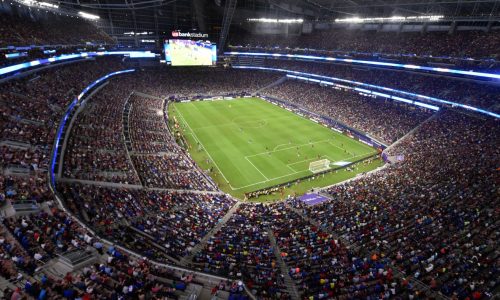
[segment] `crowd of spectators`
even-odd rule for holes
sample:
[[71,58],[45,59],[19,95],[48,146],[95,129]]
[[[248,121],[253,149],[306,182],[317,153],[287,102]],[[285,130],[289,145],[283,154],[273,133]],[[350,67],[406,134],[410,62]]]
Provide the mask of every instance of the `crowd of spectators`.
[[333,200],[310,208],[298,201],[293,204],[310,218],[317,221],[321,228],[335,233],[352,246],[365,248],[367,254],[385,258],[406,276],[415,278],[425,283],[432,289],[454,299],[464,299],[468,297],[477,299],[490,298],[499,288],[498,234],[498,140],[500,132],[496,122],[450,111],[446,111],[437,118],[426,123],[415,133],[388,153],[394,155],[404,155],[403,161],[384,170],[351,182],[327,189]]
[[143,185],[150,187],[204,190],[214,190],[215,188],[212,182],[208,178],[196,165],[184,150],[176,144],[173,137],[169,132],[164,114],[166,107],[165,99],[143,97],[133,94],[129,100],[131,106],[128,118],[130,139],[132,152],[131,157],[133,163],[141,179]]
[[138,172],[142,182],[145,186],[150,187],[168,188],[172,189],[199,190],[211,191],[215,189],[214,184],[197,168],[195,163],[191,159],[184,155],[174,154],[168,154],[164,155],[133,155],[132,160]]
[[282,258],[288,266],[288,273],[295,281],[304,298],[311,298],[315,299],[332,298],[361,299],[378,298],[387,299],[399,296],[406,297],[414,296],[418,292],[395,277],[393,271],[384,259],[362,255],[359,251],[348,249],[344,243],[336,237],[334,233],[325,228],[320,228],[311,224],[300,215],[287,207],[288,203],[282,203],[272,206],[272,228],[278,244]]
[[[55,46],[50,46],[46,47],[42,46],[32,47],[31,49],[19,50],[8,48],[0,48],[0,67],[9,66],[22,63],[39,59],[47,59],[51,57],[82,52],[91,51],[97,51],[98,49],[102,49],[102,47],[95,45],[84,45],[76,46],[60,45]],[[7,75],[3,75],[4,78],[12,74]]]
[[58,68],[50,69],[19,79],[12,80],[1,84],[0,99],[0,141],[2,145],[0,149],[0,164],[3,169],[25,169],[20,173],[5,175],[0,175],[0,200],[34,200],[40,202],[52,199],[46,183],[46,173],[58,123],[66,107],[83,88],[94,80],[114,70],[121,69],[119,62],[113,59],[82,62]]
[[46,183],[46,178],[45,174],[37,173],[33,173],[31,174],[26,174],[20,175],[16,174],[8,175],[0,175],[0,204],[4,204],[8,199],[12,203],[23,201],[33,201],[40,203],[52,200],[52,195]]
[[186,193],[146,190],[141,189],[107,188],[90,185],[66,184],[59,188],[71,210],[86,222],[104,235],[111,237],[118,243],[130,249],[134,249],[146,257],[165,261],[171,258],[177,259],[188,254],[193,246],[216,225],[219,220],[235,202],[226,196],[209,195],[200,193]]
[[126,77],[112,81],[85,103],[82,111],[76,118],[68,143],[64,159],[64,177],[97,181],[105,181],[134,184],[139,183],[139,179],[127,155],[123,137],[123,126],[122,117],[125,104],[130,91],[123,87],[132,79]]
[[36,21],[28,17],[22,17],[7,13],[0,10],[0,47],[13,46],[48,45],[85,45],[86,43],[103,44],[113,44],[114,41],[94,24],[81,18],[51,14],[49,17],[39,16]]
[[336,64],[314,63],[299,61],[275,60],[266,60],[266,66],[323,75],[387,87],[455,102],[473,106],[497,112],[500,112],[500,106],[498,103],[498,95],[500,92],[500,87],[495,84],[437,76],[431,76],[422,74],[399,71],[369,68]]
[[63,253],[80,247],[80,242],[77,236],[82,229],[62,212],[55,209],[50,213],[42,212],[32,215],[28,215],[16,218],[8,218],[4,220],[4,224],[7,228],[17,240],[22,247],[35,261],[40,262],[46,261],[49,258],[55,257],[59,253]]
[[272,246],[269,237],[270,223],[273,221],[266,217],[270,208],[265,205],[241,204],[233,216],[226,222],[224,227],[217,231],[209,240],[203,250],[196,255],[193,260],[194,266],[202,271],[232,278],[242,279],[249,289],[253,290],[259,298],[289,299],[289,297],[284,286],[284,280]]
[[[63,212],[54,208],[34,215],[4,219],[0,234],[0,274],[11,282],[16,284],[17,288],[3,291],[5,299],[20,299],[26,297],[43,300],[48,299],[148,299],[156,297],[161,298],[178,299],[187,286],[196,279],[193,275],[188,273],[178,276],[174,272],[150,263],[146,260],[133,258],[113,246],[106,250],[101,242],[93,237]],[[62,278],[57,278],[51,273],[37,270],[37,267],[43,266],[47,260],[72,250],[88,251],[93,248],[97,256],[97,262],[86,266],[76,271],[68,273]]]
[[[332,29],[334,30],[316,31],[310,34],[294,35],[230,35],[230,49],[235,50],[269,51],[302,54],[315,54],[331,56],[339,56],[358,57],[375,59],[386,56],[388,58],[414,62],[441,62],[457,64],[463,66],[474,66],[482,68],[499,67],[497,61],[500,55],[498,47],[500,40],[497,30],[487,32],[476,30],[460,30],[450,34],[446,31],[430,32],[399,32],[369,31],[342,29]],[[468,58],[485,60],[477,62]],[[453,59],[442,59],[449,57]]]
[[128,117],[130,138],[132,149],[135,153],[148,154],[156,154],[162,152],[177,152],[178,150],[172,136],[169,132],[165,122],[164,113],[165,100],[160,98],[148,98],[139,96],[134,94],[130,97],[129,101],[131,106]]
[[[291,276],[303,298],[425,298],[420,282],[432,293],[439,292],[453,299],[488,299],[499,289],[498,230],[498,163],[500,130],[495,120],[444,109],[386,153],[402,157],[402,161],[377,172],[327,189],[331,200],[317,206],[308,206],[295,199],[270,205],[242,204],[219,230],[212,232],[235,203],[234,199],[218,194],[161,190],[165,188],[208,190],[207,181],[188,156],[175,144],[166,127],[164,99],[173,94],[184,95],[255,90],[277,80],[280,75],[236,70],[206,70],[179,69],[162,72],[149,71],[114,79],[85,103],[73,126],[65,158],[64,175],[75,177],[87,172],[89,180],[136,183],[140,177],[147,188],[122,188],[59,182],[58,189],[67,208],[100,235],[143,256],[145,260],[132,260],[115,248],[110,250],[108,263],[92,266],[62,280],[48,278],[30,282],[24,292],[36,298],[43,290],[47,298],[62,296],[136,297],[162,295],[175,298],[177,284],[156,280],[156,276],[170,276],[167,272],[152,266],[146,260],[177,263],[193,254],[192,266],[202,271],[241,280],[260,298],[289,298],[284,277]],[[109,72],[121,69],[119,61],[99,60],[48,70],[31,77],[2,84],[1,103],[2,141],[16,142],[16,148],[7,143],[0,147],[0,165],[4,168],[14,165],[29,168],[29,174],[23,177],[0,175],[0,198],[34,199],[40,202],[52,198],[46,184],[46,173],[37,172],[46,168],[57,124],[67,104],[90,82]],[[317,85],[288,80],[265,91],[271,95],[333,118],[391,143],[428,118],[431,113],[412,107]],[[15,280],[33,273],[45,260],[70,250],[93,247],[102,252],[102,247],[78,224],[61,211],[53,209],[36,214],[4,219],[0,239],[0,275]],[[127,98],[131,103],[128,119],[133,159],[128,159],[123,136],[123,114]],[[132,172],[136,166],[139,176],[129,181],[115,180],[115,172]],[[129,95],[136,88],[161,99]],[[209,234],[208,242],[196,253],[194,248]],[[166,144],[160,152],[146,144]],[[287,273],[281,273],[280,262],[286,263]],[[157,82],[172,82],[166,86]]]
[[[209,96],[215,96],[229,94],[227,93],[238,94],[248,92],[252,92],[264,87],[280,78],[279,74],[253,72],[253,71],[231,69],[213,68],[171,68],[155,72],[149,72],[142,77],[141,82],[147,86],[147,93],[153,95],[167,95],[171,97],[180,97],[182,96],[192,98],[200,95]],[[151,84],[156,81],[157,85]]]
[[0,276],[8,280],[17,280],[19,277],[19,272],[22,271],[28,274],[33,274],[37,267],[35,259],[26,252],[12,236],[7,233],[7,230],[3,225],[0,229]]
[[[498,257],[498,151],[497,143],[500,133],[496,121],[448,110],[425,123],[414,133],[388,152],[389,155],[403,155],[403,161],[372,174],[326,189],[332,200],[311,207],[295,198],[262,208],[258,205],[244,205],[214,236],[194,260],[207,272],[229,273],[233,272],[246,278],[249,282],[265,268],[256,263],[267,262],[267,244],[262,238],[262,227],[270,229],[277,241],[281,257],[288,267],[288,274],[296,283],[303,298],[318,299],[337,297],[342,298],[426,298],[437,292],[453,299],[490,299],[500,288]],[[256,211],[259,217],[254,219]]]
[[265,94],[287,101],[314,113],[326,116],[343,123],[353,128],[369,134],[387,144],[391,144],[431,115],[432,113],[426,109],[422,109],[393,101],[384,99],[374,99],[370,97],[363,96],[353,91],[346,91],[298,81],[294,80],[287,80],[285,82],[265,90]]

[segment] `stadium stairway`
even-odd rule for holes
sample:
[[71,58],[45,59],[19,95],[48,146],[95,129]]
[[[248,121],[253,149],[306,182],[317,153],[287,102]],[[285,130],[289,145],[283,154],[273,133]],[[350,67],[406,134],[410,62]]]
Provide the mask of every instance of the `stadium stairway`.
[[183,266],[189,266],[192,262],[193,258],[205,247],[209,239],[224,226],[237,210],[241,203],[237,202],[226,214],[219,222],[216,226],[203,237],[199,243],[195,245],[189,255],[185,256],[186,257],[181,258],[180,263]]
[[14,284],[15,282],[15,280],[9,280],[4,277],[0,276],[0,297],[1,299],[5,299],[5,293],[7,289],[14,290],[18,287]]
[[167,252],[168,254],[167,249],[163,246],[155,242],[155,237],[154,237],[147,233],[138,229],[133,226],[127,225],[127,228],[133,232],[148,239],[148,241],[151,245],[164,252],[163,255],[169,259],[171,261],[182,266],[181,261],[171,256],[166,254]]
[[135,91],[134,89],[128,96],[125,102],[124,108],[122,114],[122,136],[125,147],[127,158],[130,163],[135,174],[142,186],[144,185],[135,166],[131,157],[131,153],[133,150],[131,138],[130,133],[130,114],[132,110],[132,105],[130,101],[131,96],[134,95]]
[[60,178],[57,182],[72,183],[76,183],[88,185],[95,185],[103,187],[115,188],[134,189],[141,189],[153,191],[160,191],[171,192],[184,193],[203,194],[214,195],[218,195],[223,196],[227,194],[219,191],[211,191],[193,190],[175,189],[171,189],[151,187],[144,187],[140,185],[135,184],[127,184],[111,182],[103,181],[95,181],[79,179],[67,178]]
[[1,141],[0,142],[0,147],[4,147],[2,146],[8,147],[13,149],[26,150],[33,148],[31,144],[24,142],[15,141],[15,140],[6,139]]
[[223,192],[219,191],[211,191],[195,190],[175,189],[158,188],[154,187],[146,187],[145,190],[160,191],[167,191],[181,193],[191,193],[196,194],[215,195],[223,196],[227,195]]
[[282,77],[276,81],[273,82],[255,91],[252,95],[255,95],[267,89],[271,88],[280,84],[286,81],[287,80],[286,76],[284,76]]
[[281,256],[281,252],[277,244],[276,240],[274,236],[274,232],[270,229],[268,229],[268,237],[270,241],[272,247],[277,261],[280,267],[281,274],[283,275],[284,282],[287,289],[287,294],[291,295],[292,299],[299,299],[301,298],[298,291],[297,287],[295,283],[290,276],[288,272],[288,268]]
[[77,183],[89,185],[95,185],[104,187],[117,188],[135,189],[139,189],[144,188],[140,185],[128,184],[117,183],[104,181],[95,181],[79,179],[64,178],[60,178],[56,181],[60,182],[69,183]]
[[387,147],[383,152],[387,153],[387,151],[388,151],[396,146],[406,139],[411,136],[423,125],[433,120],[439,116],[443,113],[443,109],[440,109],[440,110],[431,115],[431,116],[419,124],[414,128],[408,132],[403,136]]

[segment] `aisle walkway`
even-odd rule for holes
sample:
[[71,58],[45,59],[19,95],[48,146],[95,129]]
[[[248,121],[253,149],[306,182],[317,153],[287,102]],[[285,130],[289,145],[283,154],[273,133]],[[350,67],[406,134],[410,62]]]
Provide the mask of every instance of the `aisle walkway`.
[[288,273],[288,268],[281,256],[281,252],[277,244],[276,240],[274,236],[274,232],[270,229],[268,229],[268,235],[272,248],[273,246],[275,257],[276,255],[276,260],[280,266],[280,270],[284,280],[285,285],[287,289],[288,294],[291,295],[292,299],[300,299],[300,295],[299,295],[297,287],[295,283]]
[[189,266],[192,262],[193,258],[204,248],[211,237],[222,228],[233,215],[241,204],[241,202],[236,202],[235,204],[226,214],[212,230],[207,233],[198,244],[195,245],[191,251],[190,255],[184,256],[186,257],[181,258],[180,263],[183,266]]

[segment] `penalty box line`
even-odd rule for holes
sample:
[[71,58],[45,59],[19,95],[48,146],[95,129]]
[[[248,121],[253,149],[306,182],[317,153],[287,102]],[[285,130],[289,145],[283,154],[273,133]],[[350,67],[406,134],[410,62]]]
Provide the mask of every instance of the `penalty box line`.
[[[234,187],[236,188],[230,187],[234,190],[238,190],[249,187],[264,183],[279,179],[301,173],[308,171],[310,170],[304,170],[302,171],[295,171],[292,173],[291,173],[281,176],[262,181],[239,187]],[[360,155],[348,157],[351,159],[367,155],[373,153],[371,152]],[[332,162],[334,163],[342,160],[337,160],[339,161]],[[325,157],[329,158],[328,156]]]
[[[322,140],[311,143],[300,144],[277,150],[269,151],[251,155],[245,156],[245,159],[263,176],[266,180],[262,181],[242,187],[237,188],[235,189],[240,189],[246,187],[279,179],[285,177],[295,175],[295,174],[307,171],[308,170],[304,170],[298,171],[290,166],[291,165],[303,162],[308,160],[305,160],[290,164],[285,164],[286,167],[292,171],[292,172],[285,175],[280,176],[269,179],[255,164],[251,162],[250,157],[259,156],[263,155],[291,149],[299,147],[304,147],[309,145],[313,145],[326,142],[330,143],[332,139],[325,139],[327,140]],[[321,157],[326,157],[331,160],[331,158],[326,155],[322,155]],[[316,159],[314,158],[308,159],[309,160]]]
[[[304,147],[309,145],[313,145],[332,141],[332,139],[325,139],[327,140],[322,140],[311,143],[308,143],[296,145],[285,148],[284,148],[277,150],[267,151],[259,153],[246,156],[244,157],[247,158],[248,158],[256,156],[261,156],[261,155],[273,153],[291,149],[299,147]],[[281,144],[277,146],[281,146],[285,144]]]

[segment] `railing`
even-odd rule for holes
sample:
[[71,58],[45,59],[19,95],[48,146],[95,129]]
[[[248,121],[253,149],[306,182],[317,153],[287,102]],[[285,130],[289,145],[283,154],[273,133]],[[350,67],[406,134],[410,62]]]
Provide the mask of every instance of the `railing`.
[[16,72],[23,71],[44,65],[53,64],[51,63],[66,61],[91,57],[108,56],[113,55],[122,56],[126,56],[132,58],[147,58],[156,57],[156,54],[149,51],[100,51],[96,52],[84,52],[72,54],[66,54],[58,56],[31,61],[0,68],[0,76],[8,75],[12,75]]
[[362,65],[386,67],[405,70],[433,72],[437,74],[452,75],[460,75],[483,80],[500,79],[500,74],[465,70],[456,69],[440,68],[407,64],[387,62],[369,60],[365,60],[346,58],[296,54],[276,53],[254,52],[243,52],[233,51],[231,52],[225,52],[224,55],[256,57],[263,57],[277,59],[281,58],[292,59],[297,59],[309,61],[336,62],[347,63],[355,65]]
[[377,60],[400,60],[401,58],[404,60],[422,60],[427,61],[428,64],[437,63],[441,63],[444,61],[452,65],[456,65],[456,62],[462,63],[468,66],[472,63],[481,64],[500,64],[500,62],[495,58],[478,58],[462,57],[442,56],[420,55],[412,53],[403,53],[399,54],[391,53],[365,52],[320,49],[295,47],[291,48],[287,47],[280,48],[272,47],[248,46],[233,46],[229,46],[230,49],[250,51],[281,51],[290,54],[305,54],[312,55],[316,54],[327,55],[332,55],[342,57],[348,57],[369,58]]
[[109,78],[117,75],[129,73],[135,71],[135,69],[128,69],[130,70],[115,71],[117,72],[110,73],[98,79],[85,88],[68,106],[61,120],[56,134],[56,138],[54,142],[53,148],[53,152],[51,157],[51,161],[49,169],[49,181],[51,186],[55,187],[56,184],[55,179],[55,172],[57,167],[62,163],[59,158],[61,156],[62,146],[64,143],[64,136],[67,129],[66,124],[72,118],[76,111],[75,107],[80,104],[80,100],[88,93],[94,88],[103,83]]

